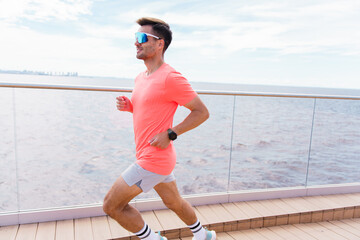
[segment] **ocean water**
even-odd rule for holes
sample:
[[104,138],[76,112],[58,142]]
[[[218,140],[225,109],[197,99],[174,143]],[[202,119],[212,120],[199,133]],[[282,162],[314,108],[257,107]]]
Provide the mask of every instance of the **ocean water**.
[[[181,194],[191,194],[310,185],[359,182],[360,170],[360,100],[334,100],[316,99],[200,95],[202,99],[209,108],[211,116],[203,125],[181,136],[175,142],[178,158],[175,173]],[[123,170],[135,160],[135,149],[131,114],[118,111],[115,105],[115,98],[119,95],[132,95],[128,93],[56,90],[0,88],[0,212],[8,211],[99,203],[113,183]],[[0,82],[15,82],[78,85],[133,87],[133,82],[125,79],[35,76],[0,74]],[[310,89],[234,85],[202,83],[192,83],[196,90],[228,90],[306,92]],[[190,113],[187,109],[180,107],[175,115],[174,124],[181,121]],[[156,197],[156,193],[152,191],[146,194],[141,194],[137,199]],[[357,94],[355,90],[329,90],[329,92]]]

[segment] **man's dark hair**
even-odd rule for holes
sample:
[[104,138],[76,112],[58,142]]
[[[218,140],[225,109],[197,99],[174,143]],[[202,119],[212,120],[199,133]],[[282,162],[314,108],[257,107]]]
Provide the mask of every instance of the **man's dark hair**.
[[165,22],[159,19],[148,17],[144,17],[139,19],[136,21],[140,26],[148,25],[151,25],[154,34],[164,40],[165,43],[164,46],[163,52],[165,52],[172,40],[172,31],[170,30],[170,26]]

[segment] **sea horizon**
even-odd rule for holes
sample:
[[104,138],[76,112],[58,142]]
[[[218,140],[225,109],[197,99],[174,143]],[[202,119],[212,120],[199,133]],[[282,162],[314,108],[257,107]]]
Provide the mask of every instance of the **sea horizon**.
[[[360,89],[340,88],[309,86],[276,85],[250,84],[223,82],[202,82],[189,80],[189,83],[193,86],[194,90],[225,91],[257,92],[266,93],[288,93],[322,95],[333,95],[356,96],[360,96]],[[71,76],[49,75],[24,74],[6,73],[0,73],[0,83],[48,84],[73,86],[71,85],[80,86],[114,87],[120,87],[130,88],[134,87],[134,79],[129,78],[113,77],[89,76]]]

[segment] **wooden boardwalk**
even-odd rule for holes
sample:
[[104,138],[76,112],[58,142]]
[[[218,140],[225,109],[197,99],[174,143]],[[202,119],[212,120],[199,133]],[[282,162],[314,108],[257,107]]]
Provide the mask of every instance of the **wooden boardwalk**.
[[[198,206],[194,208],[202,224],[210,229],[216,230],[218,234],[218,239],[318,239],[360,239],[360,193],[348,194],[277,199],[242,202]],[[20,225],[0,227],[0,240],[73,240],[92,239],[96,240],[111,239],[138,239],[121,227],[113,220],[107,216],[97,217]],[[166,210],[153,210],[155,211],[142,212],[142,216],[151,228],[156,231],[160,231],[170,239],[192,239],[191,233],[173,212]]]

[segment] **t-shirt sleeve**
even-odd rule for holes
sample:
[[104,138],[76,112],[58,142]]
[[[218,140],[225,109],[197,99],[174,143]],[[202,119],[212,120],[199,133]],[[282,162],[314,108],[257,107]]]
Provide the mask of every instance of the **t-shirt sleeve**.
[[186,104],[196,97],[198,95],[197,94],[193,89],[187,79],[183,77],[180,73],[174,72],[170,72],[166,79],[165,86],[165,94],[166,98],[170,101],[173,101],[182,106]]

